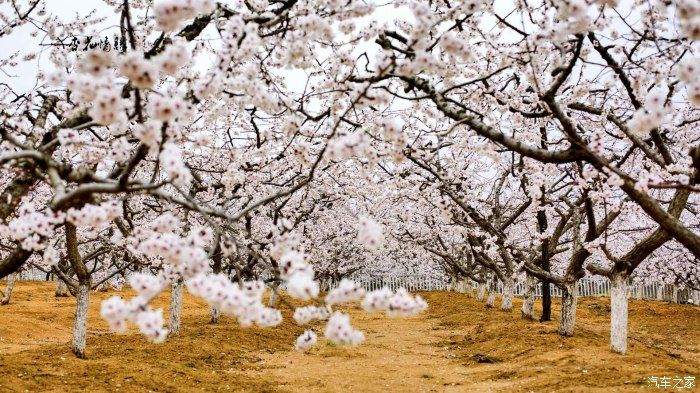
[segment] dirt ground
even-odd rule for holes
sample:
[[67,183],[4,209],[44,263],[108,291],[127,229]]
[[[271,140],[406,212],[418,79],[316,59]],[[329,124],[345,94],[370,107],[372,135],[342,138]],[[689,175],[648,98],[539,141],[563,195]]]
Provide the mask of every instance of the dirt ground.
[[[608,351],[609,300],[605,298],[579,300],[575,337],[565,338],[556,335],[556,322],[541,323],[522,320],[519,315],[520,302],[516,300],[513,313],[485,309],[484,304],[460,294],[439,292],[424,294],[430,305],[429,311],[421,316],[407,319],[394,319],[379,315],[367,315],[356,309],[346,309],[352,316],[352,324],[365,332],[367,342],[356,348],[335,347],[321,338],[317,347],[304,355],[292,349],[293,341],[304,329],[295,325],[289,312],[285,312],[285,323],[274,329],[240,328],[234,320],[224,317],[219,324],[208,324],[208,309],[202,301],[185,295],[182,332],[159,345],[149,344],[134,328],[124,335],[111,334],[99,315],[99,302],[113,293],[93,293],[89,317],[88,360],[79,360],[72,356],[69,345],[74,298],[54,298],[52,284],[18,282],[10,305],[0,307],[0,392],[49,391],[140,391],[367,392],[465,392],[640,391],[662,391],[647,388],[647,376],[694,376],[700,379],[700,308],[649,301],[632,301],[630,312],[630,342],[628,355],[620,356]],[[167,293],[155,305],[167,308]],[[322,336],[323,324],[311,325]],[[700,391],[696,388],[675,391]]]

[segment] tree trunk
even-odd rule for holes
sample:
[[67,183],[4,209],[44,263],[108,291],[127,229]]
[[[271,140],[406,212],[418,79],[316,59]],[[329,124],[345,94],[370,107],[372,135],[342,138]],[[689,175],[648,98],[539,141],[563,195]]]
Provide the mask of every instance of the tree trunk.
[[628,284],[627,277],[622,274],[615,274],[611,280],[611,290],[610,294],[611,302],[611,329],[610,333],[611,347],[611,351],[625,355],[627,347],[628,321],[628,299],[627,292]]
[[486,305],[489,309],[490,308],[494,307],[495,297],[495,292],[493,286],[493,281],[489,280],[487,284],[487,296]]
[[210,308],[210,315],[211,315],[210,319],[210,323],[214,324],[219,322],[220,318],[220,310],[219,310],[214,306],[212,305]]
[[534,311],[535,293],[537,281],[535,277],[529,274],[526,274],[525,289],[524,287],[523,302],[521,313],[522,317],[530,320],[534,319]]
[[15,283],[16,280],[19,273],[16,272],[11,274],[7,277],[7,286],[2,299],[0,302],[1,305],[5,305],[9,304],[11,296]]
[[55,298],[56,297],[67,297],[69,294],[68,288],[66,284],[61,278],[57,277],[56,278]]
[[477,295],[476,299],[480,302],[483,301],[485,292],[486,290],[486,283],[479,283],[477,291]]
[[169,329],[171,334],[178,334],[180,330],[181,320],[181,316],[182,300],[184,288],[184,284],[182,280],[178,280],[172,285],[171,289],[171,293],[169,315]]
[[560,335],[567,336],[573,336],[574,331],[576,308],[577,301],[578,279],[572,283],[567,283],[562,292],[562,306],[561,317],[558,331]]
[[277,295],[276,290],[273,290],[270,295],[268,303],[268,307],[275,307],[276,305],[277,299]]
[[89,302],[90,292],[90,281],[79,283],[77,294],[77,300],[73,331],[72,344],[72,352],[79,358],[85,358],[86,339],[87,333],[87,322]]
[[501,306],[501,310],[506,311],[512,311],[512,303],[515,281],[511,275],[507,274],[505,280],[504,284],[503,291]]

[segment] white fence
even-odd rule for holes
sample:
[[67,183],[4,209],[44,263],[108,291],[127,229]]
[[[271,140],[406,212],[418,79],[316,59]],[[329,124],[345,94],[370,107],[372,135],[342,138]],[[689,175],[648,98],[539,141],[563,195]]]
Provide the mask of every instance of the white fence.
[[[469,288],[476,289],[477,283],[469,281],[451,282],[445,277],[438,277],[423,275],[385,276],[354,275],[349,278],[358,283],[367,290],[374,290],[386,287],[392,290],[404,288],[410,291],[449,291],[466,292]],[[700,304],[700,291],[695,291],[672,284],[653,283],[651,284],[636,284],[630,285],[629,296],[635,299],[647,299],[665,301],[676,303],[685,303],[692,302],[696,304]],[[578,296],[584,297],[593,296],[610,296],[610,280],[601,278],[584,278],[579,281]],[[37,269],[24,269],[19,276],[19,280],[33,280],[42,281],[47,279],[47,274]],[[514,296],[521,297],[524,291],[524,282],[520,281],[516,283],[514,290]],[[562,293],[561,289],[554,284],[550,284],[552,297],[559,297]],[[336,287],[338,282],[322,282],[321,287],[325,290]],[[497,292],[502,294],[503,284],[499,282],[494,285]],[[541,297],[541,285],[536,285],[535,297]]]
[[[468,282],[464,281],[456,283],[440,278],[425,276],[373,277],[365,276],[349,277],[368,290],[375,290],[384,287],[394,290],[401,288],[405,288],[410,291],[433,291],[431,290],[465,292],[470,288],[475,290],[478,286],[474,281]],[[666,301],[676,303],[685,303],[692,302],[698,305],[700,298],[700,291],[695,291],[672,284],[652,283],[654,284],[634,284],[629,286],[629,297],[636,299],[645,299]],[[609,279],[595,278],[584,278],[579,281],[578,296],[583,297],[609,296],[611,287]],[[514,296],[523,297],[525,282],[517,282],[514,289]],[[558,297],[562,296],[562,290],[554,284],[550,284],[551,297]],[[538,284],[535,291],[535,297],[542,297],[542,286]],[[496,293],[502,293],[503,289],[502,283],[498,282],[495,286]],[[323,289],[336,287],[338,283],[325,284]]]

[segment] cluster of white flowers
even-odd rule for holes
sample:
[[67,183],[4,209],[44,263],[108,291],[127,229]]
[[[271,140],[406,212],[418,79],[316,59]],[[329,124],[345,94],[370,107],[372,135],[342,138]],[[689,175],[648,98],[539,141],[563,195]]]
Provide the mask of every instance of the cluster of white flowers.
[[312,267],[308,262],[310,258],[296,247],[290,247],[283,241],[275,245],[271,251],[271,255],[279,261],[279,265],[280,277],[286,281],[286,288],[291,297],[302,300],[309,300],[317,297],[320,290],[318,284],[314,279],[314,272]]
[[108,201],[98,205],[87,204],[79,209],[71,208],[66,211],[66,221],[67,221],[78,227],[92,226],[93,227],[101,227],[108,224],[116,218],[121,216],[123,212],[122,206],[119,201]]
[[128,320],[136,324],[142,333],[151,341],[155,343],[163,342],[167,336],[168,330],[163,325],[162,309],[152,310],[148,304],[153,298],[165,288],[167,281],[161,276],[157,276],[141,273],[136,273],[129,278],[129,285],[139,294],[126,303],[121,297],[113,296],[101,303],[101,315],[108,323],[111,329],[117,332],[124,332],[127,327],[126,321]]
[[113,63],[114,61],[114,57],[113,52],[103,50],[100,48],[93,48],[86,53],[83,59],[85,61],[78,62],[77,69],[79,72],[88,73],[94,76],[103,76]]
[[149,103],[149,112],[153,118],[165,122],[171,121],[177,118],[183,118],[188,116],[190,111],[184,100],[178,96],[168,96],[154,95]]
[[349,315],[336,311],[330,317],[325,329],[324,337],[330,341],[338,345],[349,345],[356,346],[364,341],[364,334],[360,331],[353,328],[350,323]]
[[387,314],[390,316],[398,316],[403,317],[414,316],[426,310],[428,306],[427,302],[419,295],[411,296],[404,288],[400,288],[389,300],[389,305],[387,309]]
[[265,288],[263,283],[259,281],[253,281],[245,282],[242,286],[232,282],[223,274],[207,275],[201,274],[185,282],[191,294],[204,298],[209,304],[227,315],[235,316],[240,324],[245,327],[255,324],[262,327],[269,327],[276,326],[283,321],[281,313],[278,309],[265,307],[262,302],[262,298]]
[[363,132],[354,132],[335,139],[328,143],[327,151],[330,158],[337,160],[343,160],[358,155],[363,155],[361,154],[367,150],[368,143]]
[[302,307],[296,307],[294,314],[294,318],[298,325],[302,325],[306,324],[314,320],[326,320],[330,316],[331,310],[328,306],[324,307],[308,306]]
[[47,246],[44,251],[42,258],[42,262],[45,267],[50,267],[54,266],[59,263],[60,259],[60,253],[57,249],[52,246]]
[[200,14],[209,13],[213,11],[215,7],[215,1],[211,0],[156,0],[154,3],[154,11],[159,28],[165,31],[171,31],[177,29],[182,21],[193,18]]
[[180,69],[183,66],[189,62],[191,56],[184,39],[178,37],[159,54],[160,55],[155,56],[154,61],[162,72],[169,75],[175,75]]
[[394,293],[388,288],[385,287],[380,289],[373,291],[368,292],[364,298],[361,303],[362,308],[367,312],[376,312],[385,311],[388,309],[390,300]]
[[358,241],[370,250],[376,250],[380,249],[384,241],[382,226],[376,221],[369,217],[364,216],[359,218],[358,225]]
[[104,125],[109,125],[115,123],[126,124],[128,121],[127,115],[124,109],[124,105],[121,97],[121,93],[119,89],[115,87],[104,87],[106,88],[101,88],[97,91],[92,105],[88,113],[95,122]]
[[133,129],[132,134],[137,138],[143,143],[153,149],[157,148],[158,145],[162,139],[162,123],[158,121],[148,119],[146,122],[136,125]]
[[694,105],[700,107],[700,78],[697,77],[700,72],[700,57],[690,57],[680,63],[677,75],[679,79],[686,84],[686,94],[690,102]]
[[386,287],[378,290],[372,291],[367,293],[361,304],[363,309],[367,312],[376,312],[385,311],[390,316],[400,316],[404,317],[416,315],[426,310],[428,306],[427,302],[418,295],[412,296],[403,288],[398,289],[395,293]]
[[448,54],[462,60],[468,61],[472,59],[472,55],[467,44],[467,41],[459,37],[457,34],[449,32],[440,37],[440,44],[444,51]]
[[134,87],[142,89],[147,89],[153,86],[157,78],[158,71],[155,64],[144,57],[143,53],[139,51],[132,51],[122,56],[118,62],[119,70],[120,74],[124,76],[130,80]]
[[307,330],[296,339],[295,345],[295,349],[302,352],[307,350],[314,346],[317,342],[317,335],[311,330]]
[[159,156],[161,167],[165,172],[169,179],[173,181],[173,183],[179,186],[186,186],[191,182],[192,176],[183,159],[181,149],[174,143],[165,143]]
[[351,302],[360,301],[365,295],[365,290],[353,281],[345,278],[343,278],[339,284],[339,286],[329,292],[325,299],[326,304],[331,305],[336,305],[345,304]]
[[21,207],[19,216],[10,221],[7,226],[0,224],[0,237],[10,239],[19,242],[21,247],[26,250],[35,251],[41,251],[44,247],[43,241],[53,235],[55,226],[63,223],[65,218],[64,214],[51,211],[47,213],[38,212],[30,205]]
[[629,130],[643,137],[655,128],[661,125],[669,112],[669,108],[665,106],[666,98],[666,89],[659,87],[655,87],[648,95],[644,107],[637,110],[627,124]]
[[676,4],[678,16],[679,16],[681,30],[687,35],[690,40],[700,40],[700,5],[697,0],[678,0]]

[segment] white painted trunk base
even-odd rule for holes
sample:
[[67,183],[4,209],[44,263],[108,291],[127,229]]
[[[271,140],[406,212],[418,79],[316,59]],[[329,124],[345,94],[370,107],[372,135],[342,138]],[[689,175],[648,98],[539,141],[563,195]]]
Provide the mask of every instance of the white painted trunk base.
[[611,327],[610,331],[611,351],[622,354],[626,354],[627,345],[628,323],[628,283],[627,278],[621,275],[614,275],[611,281],[611,291],[610,295],[611,303]]
[[183,281],[179,280],[172,285],[171,292],[169,315],[169,329],[171,334],[178,334],[180,330],[181,320],[182,298],[183,297],[184,285]]
[[494,307],[495,299],[495,291],[489,290],[488,293],[486,302],[486,306],[490,308]]
[[486,289],[486,284],[484,283],[480,283],[477,290],[477,294],[476,299],[481,302],[482,301],[484,300],[484,296]]
[[78,287],[77,296],[76,310],[74,320],[72,343],[72,350],[75,355],[80,358],[85,358],[85,353],[87,330],[87,322],[89,302],[90,292],[90,283],[80,283]]
[[7,285],[2,299],[0,302],[0,304],[4,305],[9,304],[11,297],[11,296],[15,283],[18,273],[13,273],[7,276]]
[[210,309],[210,313],[211,317],[210,319],[210,323],[218,323],[220,319],[221,313],[220,315],[220,310],[213,306],[211,306]]
[[501,306],[501,310],[506,311],[511,311],[513,304],[513,295],[514,291],[515,281],[512,277],[507,277],[504,283],[503,293],[502,297]]
[[534,313],[535,293],[537,281],[532,275],[526,273],[526,278],[524,291],[523,298],[523,304],[521,310],[521,314],[523,318],[530,319],[534,319]]
[[561,317],[558,331],[560,335],[567,336],[573,336],[574,332],[576,309],[577,301],[578,281],[571,284],[567,284],[562,292],[562,304]]
[[69,294],[68,287],[64,281],[59,278],[56,279],[55,297],[67,297]]

